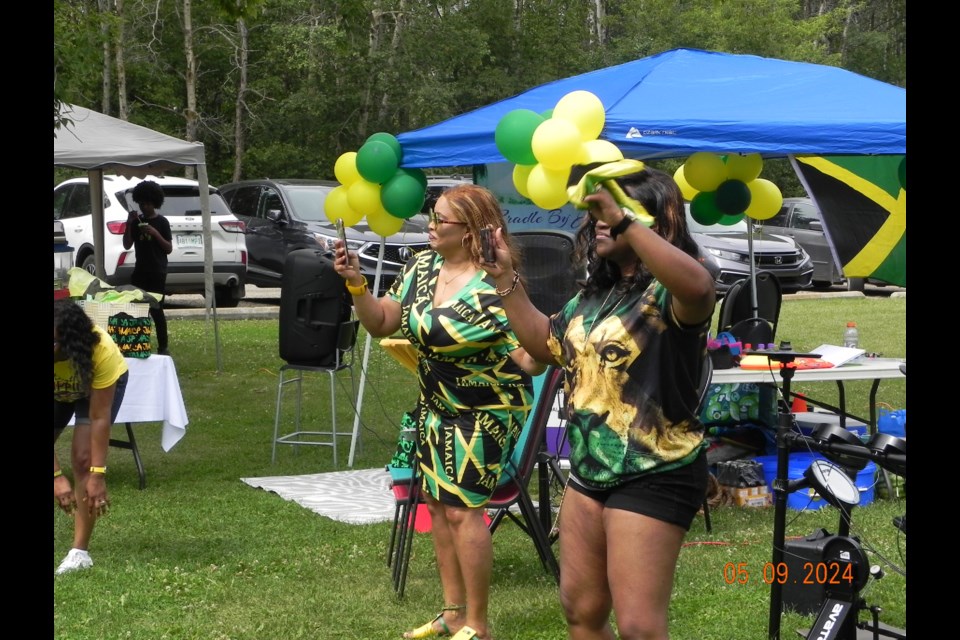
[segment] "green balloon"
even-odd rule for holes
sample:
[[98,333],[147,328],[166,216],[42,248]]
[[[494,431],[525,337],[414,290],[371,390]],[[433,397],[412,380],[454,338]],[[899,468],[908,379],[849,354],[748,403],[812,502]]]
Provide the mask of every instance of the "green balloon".
[[377,132],[368,137],[365,142],[376,141],[380,141],[389,145],[394,152],[398,160],[398,164],[402,162],[402,149],[400,144],[396,137],[389,133],[385,132]]
[[499,151],[507,160],[516,164],[529,165],[537,164],[531,145],[534,132],[545,119],[540,114],[527,109],[516,109],[506,114],[497,125],[495,131],[495,143]]
[[399,172],[382,185],[380,195],[381,203],[386,211],[393,216],[402,219],[408,219],[420,211],[425,199],[425,189],[415,177],[403,172]]
[[721,211],[717,209],[715,199],[715,192],[700,192],[691,200],[690,207],[691,217],[700,224],[707,226],[717,223],[723,215]]
[[424,171],[418,168],[404,168],[402,167],[397,170],[397,175],[401,174],[408,175],[415,178],[422,186],[425,191],[429,182]]
[[742,214],[750,204],[751,198],[750,190],[743,181],[735,179],[728,179],[721,183],[716,190],[716,207],[723,213],[729,215]]
[[738,223],[744,219],[744,214],[740,213],[731,215],[725,214],[721,215],[717,223],[718,224],[726,226],[731,226]]
[[378,140],[366,142],[357,152],[356,165],[358,173],[366,180],[372,183],[381,184],[392,178],[397,171],[399,163],[397,156],[393,149],[388,143]]

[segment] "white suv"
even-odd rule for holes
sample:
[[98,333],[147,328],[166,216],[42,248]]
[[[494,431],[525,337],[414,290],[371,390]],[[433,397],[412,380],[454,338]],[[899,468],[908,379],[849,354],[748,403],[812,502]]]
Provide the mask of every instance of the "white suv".
[[[158,212],[169,220],[173,237],[173,250],[169,257],[165,294],[204,294],[204,251],[198,181],[183,178],[147,176],[148,180],[156,181],[164,191],[165,199]],[[235,307],[245,295],[247,260],[244,223],[235,217],[217,190],[210,188],[211,227],[213,243],[214,280],[217,307]],[[124,250],[122,239],[129,211],[139,209],[131,197],[132,188],[142,180],[112,175],[104,175],[104,261],[105,279],[113,286],[129,284],[135,261],[134,249]],[[62,220],[67,241],[74,249],[74,264],[93,273],[95,269],[94,242],[88,177],[65,180],[54,188],[54,220]]]

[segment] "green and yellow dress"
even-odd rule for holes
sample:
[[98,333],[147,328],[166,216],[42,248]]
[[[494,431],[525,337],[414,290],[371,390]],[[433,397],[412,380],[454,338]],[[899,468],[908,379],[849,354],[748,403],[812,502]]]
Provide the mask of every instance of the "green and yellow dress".
[[532,398],[532,380],[508,355],[520,346],[508,323],[492,278],[480,270],[454,297],[437,306],[432,303],[443,258],[433,250],[425,250],[408,263],[387,294],[402,305],[401,332],[419,352],[418,377],[420,392],[417,415],[419,439],[418,457],[423,475],[423,489],[444,504],[480,507],[488,502],[500,479],[531,408]]

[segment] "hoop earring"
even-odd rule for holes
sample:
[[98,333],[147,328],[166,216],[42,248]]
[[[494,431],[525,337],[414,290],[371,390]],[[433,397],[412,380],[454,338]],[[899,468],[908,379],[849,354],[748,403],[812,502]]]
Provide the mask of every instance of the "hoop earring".
[[462,235],[461,242],[462,249],[463,248],[467,248],[467,246],[465,243],[468,237],[469,233],[465,233],[463,237]]

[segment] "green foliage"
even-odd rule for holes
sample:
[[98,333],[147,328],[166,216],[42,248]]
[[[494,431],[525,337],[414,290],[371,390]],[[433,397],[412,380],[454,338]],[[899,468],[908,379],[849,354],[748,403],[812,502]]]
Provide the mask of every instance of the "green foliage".
[[[204,143],[210,181],[217,185],[233,177],[237,100],[240,78],[240,16],[249,30],[247,85],[240,111],[244,146],[241,177],[331,177],[334,161],[345,151],[358,149],[369,135],[380,130],[398,135],[509,97],[546,82],[682,47],[742,53],[840,66],[903,87],[906,82],[905,0],[832,0],[820,3],[799,3],[794,0],[744,0],[738,3],[709,0],[616,0],[576,3],[544,0],[465,2],[458,0],[339,0],[331,3],[312,0],[219,0],[193,3],[194,44],[197,58],[198,139]],[[57,100],[103,109],[103,24],[114,34],[122,26],[130,120],[180,138],[185,136],[186,83],[181,3],[127,0],[120,17],[111,9],[102,14],[95,0],[54,0],[54,121],[58,122]],[[784,195],[804,195],[790,167],[764,175],[778,183]],[[108,95],[108,103],[115,109],[116,95]]]
[[[332,472],[330,449],[279,447],[276,464],[271,464],[271,442],[279,365],[277,320],[220,320],[223,371],[216,372],[212,325],[209,321],[170,319],[171,344],[190,421],[184,439],[167,453],[160,448],[161,423],[138,424],[134,427],[147,474],[147,489],[137,490],[137,472],[130,452],[112,448],[108,454],[111,513],[98,523],[90,548],[95,567],[53,579],[53,638],[65,640],[119,640],[129,638],[166,638],[172,640],[359,639],[396,637],[432,617],[443,602],[429,535],[416,535],[405,599],[396,599],[385,562],[391,522],[358,526],[332,521],[273,494],[244,484],[240,478]],[[695,519],[680,555],[670,606],[671,638],[704,640],[766,638],[770,590],[763,578],[763,567],[771,558],[773,508],[739,508],[723,505],[711,510],[713,533],[706,532],[702,518]],[[490,615],[496,637],[551,640],[567,636],[557,586],[542,568],[528,536],[506,519],[495,533]],[[777,335],[803,349],[838,340],[847,320],[857,320],[864,346],[893,357],[905,357],[905,298],[786,299]],[[374,342],[368,365],[356,469],[383,467],[395,451],[399,419],[418,393],[415,379]],[[871,562],[882,565],[887,575],[863,593],[868,602],[882,607],[881,621],[906,628],[905,570],[906,539],[891,526],[892,517],[906,513],[906,494],[854,510],[852,532],[868,545]],[[817,512],[788,511],[787,537],[805,536],[820,528],[837,532],[837,512],[827,509]],[[320,377],[305,384],[304,420],[323,425],[329,418],[328,381]],[[72,521],[58,510],[54,515],[54,568],[72,544]],[[884,380],[876,399],[898,407],[906,407],[905,381]],[[861,384],[847,383],[847,402],[852,411],[863,412],[870,391]],[[811,625],[812,616],[785,615],[782,638]],[[344,383],[339,388],[340,424],[352,425]],[[805,390],[811,397],[835,394],[834,384],[811,385]],[[69,436],[56,445],[61,461],[69,461]],[[741,583],[732,578],[739,563],[749,572]],[[113,436],[124,440],[125,430],[118,425]],[[341,449],[341,469],[345,469],[345,447]]]

